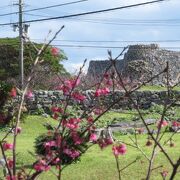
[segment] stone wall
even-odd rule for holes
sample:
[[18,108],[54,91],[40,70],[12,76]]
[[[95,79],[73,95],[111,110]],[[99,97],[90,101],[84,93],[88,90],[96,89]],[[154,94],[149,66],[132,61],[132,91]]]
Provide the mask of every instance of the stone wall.
[[[152,44],[150,45],[131,45],[128,49],[124,56],[124,59],[120,60],[117,61],[117,65],[118,71],[122,73],[124,77],[128,77],[133,81],[139,79],[142,75],[146,79],[151,77],[161,71],[166,67],[166,63],[168,60],[170,71],[171,79],[174,81],[180,72],[180,52],[173,51],[167,50],[161,48],[157,45],[156,44]],[[87,77],[94,77],[96,78],[104,73],[106,69],[110,64],[110,61],[106,60],[107,61],[90,61],[88,70],[87,75]],[[163,84],[165,80],[164,80],[163,76],[159,76],[159,78],[156,78],[153,82],[152,80],[152,84],[161,85]]]
[[[63,96],[61,91],[35,91],[34,93],[34,97],[30,99],[26,100],[26,107],[31,111],[35,111],[38,109],[42,108],[46,111],[50,105],[55,104],[59,104],[64,100],[64,96]],[[150,108],[153,104],[163,104],[167,96],[167,92],[165,91],[137,91],[132,94],[132,97],[139,106],[144,109]],[[120,109],[120,108],[124,109],[133,108],[133,105],[129,102],[128,98],[124,98],[124,92],[122,91],[116,91],[114,95],[110,94],[103,100],[103,104],[106,106],[113,102],[113,99],[117,99],[121,97],[122,97],[121,101],[112,108],[116,109]],[[87,91],[83,94],[86,94],[87,98],[84,102],[85,107],[96,105],[98,106],[100,102],[98,100],[96,101],[92,100],[93,98],[94,91]],[[173,91],[173,94],[171,94],[171,99],[169,102],[174,100],[178,98],[180,99],[180,91]],[[180,103],[177,100],[176,104]]]

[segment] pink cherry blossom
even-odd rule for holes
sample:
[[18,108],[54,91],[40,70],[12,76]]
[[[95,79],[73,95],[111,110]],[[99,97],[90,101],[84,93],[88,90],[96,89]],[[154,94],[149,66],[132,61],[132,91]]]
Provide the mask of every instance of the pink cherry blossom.
[[13,87],[9,93],[10,96],[12,97],[16,97],[17,96],[17,92],[15,87]]
[[98,89],[97,89],[95,93],[95,97],[98,97],[104,95],[108,95],[110,92],[109,88],[105,87],[106,88]]
[[107,86],[112,86],[113,83],[112,80],[107,80],[106,83]]
[[61,161],[60,160],[58,157],[52,161],[52,164],[56,165],[57,164]]
[[12,169],[13,167],[13,160],[12,159],[8,159],[7,162],[9,168]]
[[103,149],[108,146],[112,144],[113,143],[111,139],[109,138],[105,138],[101,139],[98,139],[97,142],[100,148]]
[[101,89],[97,89],[95,93],[95,97],[97,97],[101,96],[102,92],[101,94]]
[[6,175],[6,180],[17,180],[16,176],[12,176],[8,175],[7,177]]
[[[56,146],[59,147],[61,146],[62,138],[60,135],[57,135],[56,138]],[[64,142],[65,144],[65,141]]]
[[78,101],[84,101],[86,98],[87,97],[83,95],[78,92],[74,92],[73,94],[72,92],[72,98]]
[[110,92],[109,88],[105,87],[106,88],[102,89],[102,95],[106,95],[110,93]]
[[96,142],[97,140],[97,135],[94,133],[93,132],[90,136],[89,140],[93,142]]
[[52,117],[53,119],[57,120],[59,118],[59,114],[58,113],[54,113]]
[[168,171],[167,170],[163,170],[161,173],[162,177],[164,178],[168,175]]
[[56,145],[56,141],[49,141],[45,143],[44,144],[45,149],[46,148],[55,147]]
[[72,131],[71,134],[71,136],[75,145],[78,145],[83,143],[83,140],[76,131]]
[[54,107],[54,105],[51,109],[52,112],[54,113],[58,112],[56,113],[62,113],[64,111],[59,107]]
[[127,148],[125,144],[121,144],[119,145],[115,145],[112,147],[113,153],[115,156],[123,155],[127,152]]
[[69,120],[65,121],[63,121],[63,125],[68,128],[74,130],[72,129],[76,129],[79,128],[79,124],[81,120],[78,118],[70,118]]
[[59,54],[59,49],[55,47],[52,47],[51,50],[51,54],[54,56],[58,56]]
[[103,111],[103,110],[99,108],[96,108],[96,110],[95,108],[93,112],[96,114],[94,115],[100,115]]
[[105,79],[109,79],[109,75],[110,74],[106,73],[103,75]]
[[162,128],[163,127],[168,126],[168,122],[165,120],[160,121],[162,120],[160,120],[157,125],[158,128]]
[[16,133],[19,134],[21,133],[22,129],[21,127],[17,127],[16,129]]
[[41,160],[34,165],[34,169],[39,172],[42,171],[47,171],[51,168],[50,167],[46,162],[45,160]]
[[12,150],[13,148],[13,144],[5,142],[4,144],[3,142],[3,147],[4,151],[8,150]]
[[64,91],[62,92],[66,95],[69,94],[71,90],[80,84],[80,79],[78,78],[79,79],[75,79],[65,80],[63,85],[62,85],[57,89]]
[[173,121],[172,124],[173,127],[180,127],[180,122],[176,121]]
[[79,151],[73,149],[65,148],[63,151],[64,153],[73,159],[74,159],[78,157],[79,157],[80,154]]
[[88,123],[91,124],[92,124],[94,120],[92,116],[89,116],[87,119]]
[[31,99],[34,95],[33,95],[32,91],[28,90],[30,91],[27,91],[26,96],[27,99]]

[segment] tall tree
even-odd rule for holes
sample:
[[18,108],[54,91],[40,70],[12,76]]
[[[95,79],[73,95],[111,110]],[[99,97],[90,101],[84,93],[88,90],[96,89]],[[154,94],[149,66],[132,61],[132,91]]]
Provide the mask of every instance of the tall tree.
[[[4,39],[0,39],[0,81],[7,81],[12,79],[18,82],[18,81],[20,74],[19,50],[19,39],[17,38],[2,38]],[[54,73],[61,73],[65,74],[67,73],[62,64],[60,63],[67,58],[63,50],[59,50],[59,53],[55,55],[55,54],[52,53],[52,47],[48,47],[42,56],[43,62],[42,60],[41,66],[38,67],[37,70],[36,76],[41,75],[38,77],[44,77],[46,74],[46,78],[50,78],[50,75],[52,77]],[[24,72],[25,76],[30,72],[33,62],[37,54],[36,49],[29,43],[25,43],[24,50]],[[36,42],[35,46],[40,48],[42,44],[37,44]]]

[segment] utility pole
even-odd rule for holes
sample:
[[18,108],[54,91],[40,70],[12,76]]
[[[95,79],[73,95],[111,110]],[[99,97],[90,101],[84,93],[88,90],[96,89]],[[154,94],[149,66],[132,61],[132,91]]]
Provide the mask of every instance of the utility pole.
[[24,44],[23,29],[23,0],[19,0],[19,38],[20,44],[19,55],[21,74],[21,89],[25,88],[24,87]]

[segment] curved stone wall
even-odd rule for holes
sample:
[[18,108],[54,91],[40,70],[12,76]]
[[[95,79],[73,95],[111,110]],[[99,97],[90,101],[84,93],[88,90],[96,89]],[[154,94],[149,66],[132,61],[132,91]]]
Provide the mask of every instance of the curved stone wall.
[[[26,100],[26,106],[30,111],[34,111],[40,108],[47,109],[53,104],[57,104],[62,103],[60,102],[64,100],[64,96],[63,96],[61,91],[34,91],[34,95],[35,96],[30,99]],[[165,91],[137,91],[132,94],[132,97],[137,104],[138,104],[140,108],[146,109],[151,107],[154,104],[160,104],[158,105],[164,104],[164,102],[167,98],[167,92]],[[94,91],[87,91],[83,93],[85,94],[87,98],[84,102],[85,107],[95,105],[99,106],[100,104],[99,103],[103,103],[103,105],[108,106],[113,102],[113,99],[117,99],[121,97],[122,97],[121,101],[112,108],[115,109],[120,109],[120,108],[124,109],[133,108],[133,105],[129,102],[128,98],[124,97],[125,93],[122,91],[116,91],[114,95],[111,94],[111,93],[107,96],[100,102],[98,101],[100,100],[93,100],[94,95]],[[169,103],[179,98],[179,101],[176,102],[176,105],[180,105],[180,91],[174,91],[171,95],[171,100],[170,98]]]

